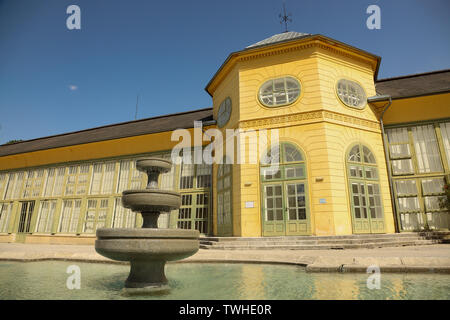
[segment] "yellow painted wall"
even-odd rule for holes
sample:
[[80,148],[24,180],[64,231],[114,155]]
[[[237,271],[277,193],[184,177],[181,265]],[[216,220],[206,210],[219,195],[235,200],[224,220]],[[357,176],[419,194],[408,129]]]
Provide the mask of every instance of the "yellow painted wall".
[[[0,170],[5,170],[22,168],[53,164],[87,160],[107,158],[144,153],[171,150],[178,142],[171,141],[171,131],[164,132],[117,139],[70,146],[24,153],[0,157]],[[193,129],[188,129],[190,132],[193,140]]]
[[[392,101],[392,104],[386,112],[383,119],[385,125],[422,121],[445,118],[450,118],[450,93],[444,93],[446,94],[441,94],[403,99],[396,99]],[[378,106],[387,104],[386,103],[377,103]]]
[[[318,123],[278,128],[281,142],[290,142],[298,146],[302,151],[306,158],[311,229],[309,234],[316,235],[341,235],[352,234],[351,209],[345,159],[351,145],[359,142],[368,146],[376,156],[380,178],[380,184],[385,222],[385,232],[390,233],[395,232],[390,197],[389,186],[380,132],[372,132],[326,122],[318,122]],[[234,229],[241,232],[235,235],[252,237],[262,235],[261,192],[259,173],[259,165],[249,164],[234,167],[241,180],[233,182],[234,198],[233,205]],[[251,201],[255,203],[255,208],[245,208],[245,201]],[[325,199],[326,203],[322,205],[318,199]],[[235,190],[241,190],[238,194]],[[239,198],[235,195],[239,194]]]
[[[336,82],[342,78],[358,82],[365,90],[367,97],[375,95],[373,62],[321,46],[311,46],[303,49],[282,51],[272,54],[268,53],[254,58],[245,59],[236,63],[229,73],[221,79],[213,96],[215,111],[219,103],[227,96],[233,96],[233,112],[230,122],[225,127],[234,128],[239,120],[239,126],[248,129],[279,129],[280,141],[292,142],[302,150],[307,160],[308,192],[310,208],[311,234],[318,235],[343,235],[352,233],[351,213],[346,168],[345,155],[350,145],[361,141],[375,153],[380,174],[380,182],[386,228],[386,232],[394,232],[393,220],[381,132],[374,106],[367,105],[361,110],[348,107],[341,102],[336,93]],[[243,164],[233,166],[233,228],[235,236],[262,236],[261,196],[259,164]],[[301,83],[301,94],[298,100],[290,105],[274,108],[265,107],[258,101],[258,89],[267,80],[290,75],[296,77]],[[255,208],[244,208],[247,201],[255,202]],[[333,113],[332,120],[324,114],[327,110]],[[326,204],[320,204],[318,199],[326,199]],[[301,118],[291,118],[296,114],[301,114]],[[214,207],[214,226],[217,212]],[[323,181],[316,182],[316,178],[323,178]],[[240,83],[236,94],[236,82]],[[234,102],[239,97],[239,106]],[[248,143],[241,148],[249,148]]]

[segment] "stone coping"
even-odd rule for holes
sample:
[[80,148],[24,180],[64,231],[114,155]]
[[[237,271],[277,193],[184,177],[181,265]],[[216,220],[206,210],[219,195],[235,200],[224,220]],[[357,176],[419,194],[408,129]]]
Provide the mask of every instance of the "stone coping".
[[[369,266],[378,266],[381,272],[412,273],[437,273],[450,274],[450,244],[438,244],[434,245],[394,248],[365,249],[333,250],[310,250],[306,251],[298,250],[242,250],[238,251],[230,250],[200,250],[195,255],[180,261],[168,263],[244,263],[297,265],[305,268],[306,272],[341,272],[345,273],[358,272],[366,273]],[[83,245],[49,245],[5,243],[0,243],[0,261],[18,261],[25,262],[50,260],[104,263],[127,264],[127,262],[119,262],[108,259],[97,254],[93,246]]]
[[167,195],[179,197],[181,197],[179,192],[169,190],[159,189],[130,189],[122,192],[123,195],[143,194],[150,194]]
[[195,230],[173,229],[166,229],[144,228],[139,229],[135,228],[99,228],[96,232],[97,237],[100,239],[105,239],[110,238],[114,239],[121,238],[134,238],[157,239],[198,239],[199,235],[199,231]]

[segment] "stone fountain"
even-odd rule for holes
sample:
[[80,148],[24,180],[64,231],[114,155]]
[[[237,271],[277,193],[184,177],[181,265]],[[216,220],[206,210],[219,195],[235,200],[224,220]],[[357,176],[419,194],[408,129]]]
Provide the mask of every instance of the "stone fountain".
[[113,260],[130,261],[130,272],[125,284],[125,291],[129,293],[141,293],[153,292],[168,289],[164,268],[166,261],[180,260],[190,256],[197,252],[199,248],[199,232],[195,230],[171,229],[157,229],[158,216],[163,212],[169,212],[180,207],[181,203],[180,193],[158,189],[158,178],[160,174],[170,171],[172,165],[170,161],[158,158],[144,158],[136,161],[136,168],[141,171],[146,172],[148,176],[148,183],[146,189],[138,190],[125,190],[122,195],[122,202],[123,206],[135,212],[140,212],[143,218],[143,224],[141,229],[133,228],[103,228],[96,230],[97,239],[95,243],[95,248],[98,253]]

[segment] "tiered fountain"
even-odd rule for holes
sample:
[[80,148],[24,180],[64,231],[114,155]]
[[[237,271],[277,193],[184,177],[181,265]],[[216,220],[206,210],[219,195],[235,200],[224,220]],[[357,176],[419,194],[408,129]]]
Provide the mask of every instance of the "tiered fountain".
[[148,183],[146,189],[140,190],[125,190],[122,195],[122,202],[123,206],[135,212],[140,212],[143,218],[143,224],[141,229],[133,228],[106,228],[98,229],[96,233],[97,237],[95,248],[98,253],[110,259],[121,261],[130,261],[130,273],[125,283],[125,291],[129,293],[145,293],[168,289],[164,268],[166,261],[179,260],[191,256],[199,250],[199,232],[195,230],[171,229],[157,229],[157,222],[160,212],[169,212],[180,207],[181,203],[180,193],[158,189],[158,178],[161,173],[169,172],[172,163],[167,160],[156,158],[143,158],[136,161],[136,168],[147,173],[148,177]]

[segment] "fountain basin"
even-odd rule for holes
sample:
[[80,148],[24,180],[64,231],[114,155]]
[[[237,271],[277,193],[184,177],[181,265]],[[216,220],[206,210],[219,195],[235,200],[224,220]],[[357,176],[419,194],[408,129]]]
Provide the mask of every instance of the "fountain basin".
[[159,158],[144,158],[136,160],[136,169],[140,171],[144,171],[144,172],[150,169],[153,171],[157,171],[163,173],[170,171],[172,164],[170,160],[167,160]]
[[113,260],[126,261],[138,260],[141,261],[159,261],[163,260],[170,261],[182,259],[191,256],[199,250],[199,232],[196,230],[170,229],[156,229],[152,228],[142,229],[121,228],[115,229],[103,228],[97,230],[97,239],[95,243],[95,248],[98,253]]
[[124,207],[136,212],[168,212],[172,210],[177,209],[181,206],[181,197],[179,193],[165,190],[153,189],[143,189],[141,190],[127,190],[123,192],[122,199],[122,203]]
[[120,228],[116,229],[103,228],[97,230],[97,239],[95,243],[95,250],[100,254],[113,260],[122,261],[130,261],[130,273],[126,281],[124,290],[128,294],[142,294],[151,293],[168,290],[167,281],[165,274],[165,265],[166,261],[179,260],[191,256],[199,250],[199,232],[196,230],[162,229],[149,228],[143,229]]

